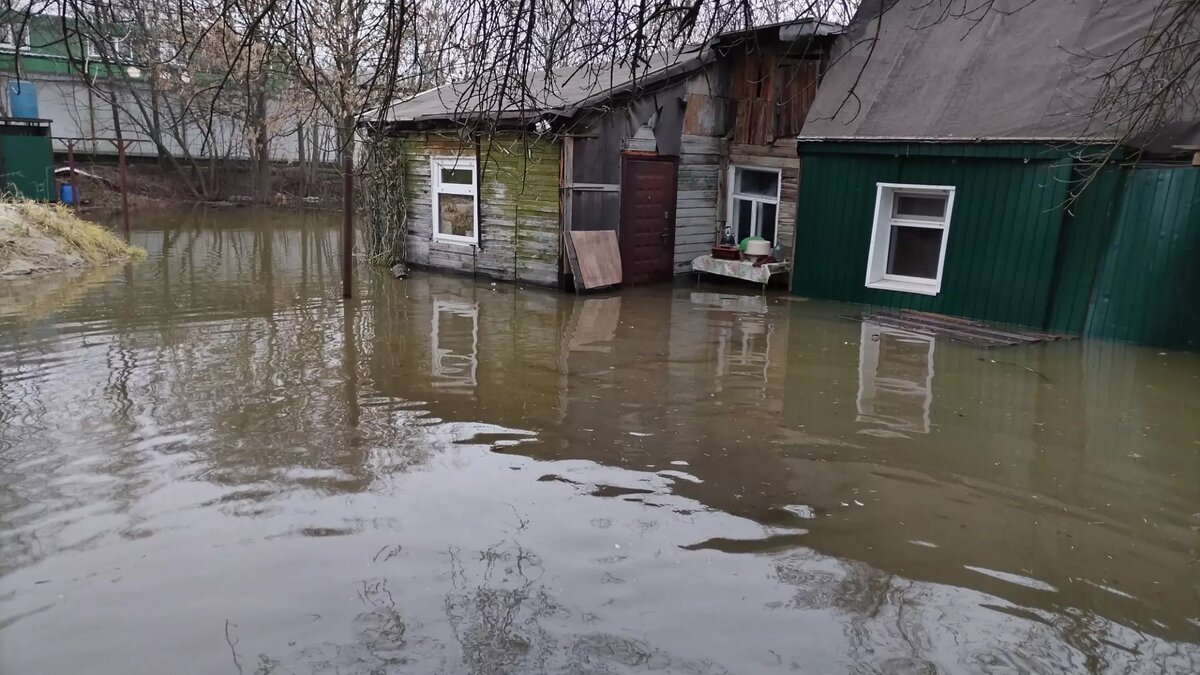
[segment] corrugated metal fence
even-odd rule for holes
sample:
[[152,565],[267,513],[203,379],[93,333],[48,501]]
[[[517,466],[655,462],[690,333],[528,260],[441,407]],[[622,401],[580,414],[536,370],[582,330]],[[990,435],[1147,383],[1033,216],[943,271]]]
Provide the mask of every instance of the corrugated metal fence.
[[1092,295],[1091,308],[1084,331],[1086,335],[1150,344],[1200,349],[1200,167],[1135,168],[1126,172],[1113,223],[1111,236]]

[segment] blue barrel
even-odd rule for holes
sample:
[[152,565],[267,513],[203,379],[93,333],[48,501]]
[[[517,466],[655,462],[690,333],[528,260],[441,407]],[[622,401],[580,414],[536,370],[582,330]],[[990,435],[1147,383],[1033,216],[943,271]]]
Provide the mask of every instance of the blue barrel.
[[36,85],[30,82],[10,80],[7,87],[11,116],[17,118],[38,119],[39,115]]
[[70,205],[75,205],[77,197],[74,189],[72,185],[68,183],[65,183],[60,185],[60,201],[65,204]]

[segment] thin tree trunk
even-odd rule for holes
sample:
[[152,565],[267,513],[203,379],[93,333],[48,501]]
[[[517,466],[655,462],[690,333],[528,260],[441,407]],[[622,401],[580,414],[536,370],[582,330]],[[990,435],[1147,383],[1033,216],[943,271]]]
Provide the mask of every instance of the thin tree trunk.
[[308,183],[306,153],[304,130],[304,125],[301,121],[297,126],[297,149],[298,153],[297,162],[297,167],[300,173],[301,187],[301,194],[304,198],[308,196]]
[[267,122],[267,98],[266,91],[268,70],[263,66],[255,82],[254,126],[255,132],[255,188],[257,200],[265,202],[270,198],[270,169],[269,144]]

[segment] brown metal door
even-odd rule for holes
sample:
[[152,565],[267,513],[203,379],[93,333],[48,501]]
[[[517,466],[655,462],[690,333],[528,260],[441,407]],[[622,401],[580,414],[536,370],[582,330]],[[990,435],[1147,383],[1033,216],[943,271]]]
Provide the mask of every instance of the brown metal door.
[[619,233],[623,284],[644,284],[671,280],[673,273],[674,224],[675,220],[677,173],[677,157],[663,157],[624,156],[621,189],[621,214]]

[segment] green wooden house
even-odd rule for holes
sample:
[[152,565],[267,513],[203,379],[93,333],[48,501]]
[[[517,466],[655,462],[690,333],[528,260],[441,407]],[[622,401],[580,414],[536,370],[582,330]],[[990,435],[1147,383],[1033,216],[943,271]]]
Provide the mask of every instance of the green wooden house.
[[1157,4],[1126,0],[1020,3],[1020,11],[956,15],[949,0],[866,1],[839,43],[798,142],[801,164],[792,291],[799,295],[889,307],[913,309],[1061,332],[1191,348],[1200,347],[1200,169],[1193,165],[1200,145],[1200,126],[1195,119],[1170,120],[1159,132],[1139,137],[1126,135],[1117,115],[1099,105],[1098,75],[1109,63],[1098,57],[1144,34]]

